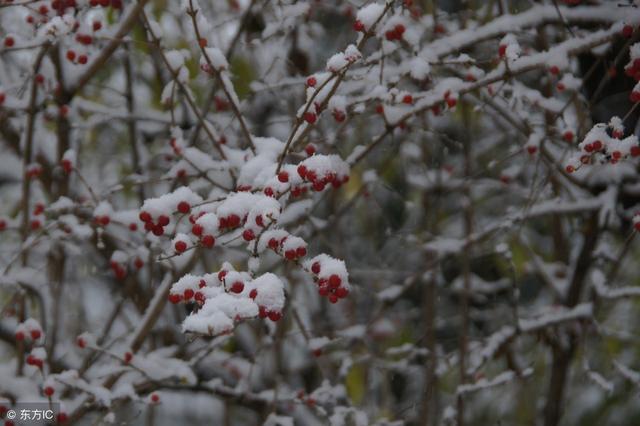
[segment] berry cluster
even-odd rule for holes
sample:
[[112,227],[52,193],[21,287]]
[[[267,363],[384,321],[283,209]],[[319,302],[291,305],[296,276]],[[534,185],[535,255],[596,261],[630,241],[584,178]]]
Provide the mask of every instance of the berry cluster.
[[187,275],[176,284],[172,288],[168,298],[173,305],[181,302],[188,303],[197,303],[200,305],[204,304],[205,299],[205,295],[202,290],[207,286],[207,282],[206,277],[199,278],[189,275]]
[[623,139],[624,130],[621,120],[617,117],[613,117],[608,125],[603,123],[596,124],[587,134],[584,139],[579,145],[581,151],[578,156],[572,157],[565,167],[566,173],[573,173],[583,165],[603,163],[615,164],[626,158],[640,156],[640,147],[638,139],[635,135],[631,135]]
[[127,268],[127,263],[123,262],[121,258],[124,253],[119,251],[115,251],[111,259],[109,265],[113,272],[115,276],[118,280],[122,280],[126,278],[128,269]]
[[145,224],[143,228],[147,231],[151,231],[154,235],[159,236],[164,235],[164,227],[170,224],[170,218],[166,215],[159,215],[155,220],[149,212],[143,211],[139,213],[139,219]]
[[307,244],[303,239],[289,234],[283,230],[275,230],[267,233],[266,232],[263,238],[267,241],[267,247],[282,256],[286,259],[291,261],[295,261],[307,255]]
[[326,162],[321,160],[319,156],[314,156],[299,164],[296,171],[302,180],[310,183],[314,191],[319,192],[323,191],[328,184],[331,184],[336,189],[347,182],[348,182],[349,178],[348,172],[341,170],[332,169],[331,167],[327,167]]
[[317,285],[319,295],[328,298],[331,303],[335,304],[339,300],[347,297],[349,293],[348,275],[345,267],[344,262],[334,259],[327,255],[319,255],[305,263],[305,268],[313,275],[315,284]]
[[36,320],[32,319],[27,319],[26,321],[18,325],[16,329],[15,336],[16,341],[23,341],[30,340],[33,344],[37,344],[43,336],[42,328]]
[[193,224],[191,230],[192,234],[198,238],[201,245],[207,248],[212,248],[215,244],[215,239],[214,235],[220,227],[221,223],[216,215],[212,213],[201,212],[197,215],[191,215],[188,220]]
[[27,356],[25,361],[27,365],[33,366],[37,368],[42,370],[44,365],[44,360],[46,356],[46,352],[43,347],[39,347],[33,349],[29,355]]
[[386,31],[385,34],[385,38],[389,41],[402,40],[404,34],[406,30],[405,26],[402,24],[397,24],[391,29]]

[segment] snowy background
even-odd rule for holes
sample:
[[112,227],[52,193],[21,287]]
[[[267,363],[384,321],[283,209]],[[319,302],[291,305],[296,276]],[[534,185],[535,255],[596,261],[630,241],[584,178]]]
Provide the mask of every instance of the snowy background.
[[22,402],[61,403],[54,424],[235,425],[630,425],[640,423],[639,311],[640,153],[638,124],[640,96],[640,6],[637,1],[577,0],[399,1],[137,0],[0,0],[0,417],[11,426],[6,413]]

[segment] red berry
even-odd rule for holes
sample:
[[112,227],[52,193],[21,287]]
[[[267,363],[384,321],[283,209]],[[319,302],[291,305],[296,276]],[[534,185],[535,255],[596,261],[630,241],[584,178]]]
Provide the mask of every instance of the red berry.
[[184,300],[189,300],[194,296],[195,292],[191,289],[186,289],[183,294]]
[[86,343],[85,339],[79,336],[78,338],[77,336],[76,342],[77,346],[81,348],[85,348],[86,347]]
[[305,113],[304,114],[304,118],[309,124],[313,124],[316,122],[317,118],[316,114],[314,112],[308,111]]
[[281,312],[277,311],[269,311],[268,314],[269,319],[274,322],[275,322],[279,321],[282,317],[282,316]]
[[549,68],[549,72],[554,75],[558,75],[560,71],[558,66],[554,65]]
[[236,281],[231,285],[230,290],[232,292],[238,294],[242,292],[244,288],[244,283],[239,281]]
[[88,62],[88,57],[85,55],[81,55],[78,57],[78,61],[79,63],[84,65],[85,64]]
[[213,247],[215,243],[215,238],[211,235],[206,235],[202,237],[201,242],[204,247],[209,248]]
[[627,38],[631,38],[633,34],[634,30],[632,26],[627,24],[623,26],[622,35]]
[[34,340],[38,340],[41,336],[41,331],[36,329],[37,330],[31,330],[30,334],[32,339]]
[[337,303],[339,299],[337,295],[333,294],[330,294],[329,297],[329,301],[333,304]]
[[635,103],[640,102],[640,92],[636,91],[632,91],[630,95],[630,99],[632,103]]
[[206,38],[200,38],[199,41],[199,46],[203,48],[207,46],[208,42]]
[[316,275],[320,273],[321,267],[319,262],[314,262],[311,267],[311,271]]
[[499,52],[499,57],[504,58],[506,54],[506,51],[507,45],[501,44],[500,46],[499,44],[498,54]]
[[190,212],[191,208],[190,204],[187,202],[183,201],[178,204],[177,209],[180,213],[184,214],[188,214]]
[[24,333],[20,331],[19,331],[15,333],[15,339],[18,341],[23,341],[25,337]]
[[240,217],[234,213],[227,218],[227,222],[229,227],[234,228],[240,225]]
[[151,215],[147,212],[146,211],[142,211],[139,215],[139,219],[144,222],[150,222],[152,219]]
[[285,171],[280,171],[277,176],[279,181],[283,183],[285,183],[289,181],[289,176],[287,172]]
[[180,302],[181,300],[181,296],[177,294],[170,294],[169,296],[169,300],[172,304],[176,304]]
[[295,260],[296,256],[296,250],[286,250],[285,253],[285,258],[289,260]]
[[199,224],[194,224],[191,229],[191,231],[194,235],[199,236],[201,236],[203,232],[203,227]]
[[336,288],[340,286],[342,281],[340,277],[338,275],[334,274],[332,274],[329,278],[329,287],[332,288]]
[[354,30],[358,32],[364,32],[365,28],[364,25],[361,21],[357,20],[356,20],[353,25]]
[[152,231],[155,236],[162,236],[164,233],[164,229],[162,225],[154,225]]
[[572,131],[568,130],[563,133],[563,139],[567,142],[572,142],[574,138],[574,135]]
[[305,151],[308,156],[311,156],[315,154],[316,150],[316,146],[310,143],[305,147]]
[[63,159],[61,162],[61,166],[65,174],[69,174],[72,172],[73,168],[73,162],[68,159]]
[[272,197],[274,196],[274,192],[272,188],[268,187],[267,186],[264,190],[264,194],[267,196]]
[[297,167],[297,171],[300,177],[304,179],[307,175],[307,169],[305,165],[302,164]]
[[307,251],[305,247],[298,247],[296,250],[296,256],[299,257],[304,257],[307,253]]
[[102,23],[99,21],[94,21],[92,24],[92,28],[94,32],[97,31],[99,31],[102,27]]
[[177,241],[174,245],[176,252],[180,253],[184,252],[187,248],[187,243],[184,241]]
[[5,47],[9,47],[7,48],[13,47],[15,43],[15,39],[12,37],[9,36],[4,39],[4,43]]
[[249,241],[251,241],[255,239],[255,233],[250,229],[245,229],[242,235],[244,240]]
[[535,146],[529,145],[531,146],[527,146],[527,150],[530,155],[534,155],[537,151],[537,147]]
[[335,290],[335,295],[340,298],[344,298],[348,296],[349,292],[346,287],[340,287]]
[[630,153],[632,157],[636,157],[640,156],[640,146],[635,145],[637,146],[632,146],[630,149]]
[[413,99],[411,95],[408,94],[403,97],[402,102],[406,104],[411,104],[413,103]]
[[317,181],[313,183],[313,188],[316,192],[320,192],[324,190],[325,186],[325,183],[321,181]]
[[570,165],[567,165],[565,169],[567,173],[573,173],[575,170],[574,166]]
[[168,225],[170,223],[170,219],[169,217],[165,215],[161,215],[158,219],[158,224],[163,227]]
[[219,281],[221,281],[222,282],[225,278],[227,274],[227,271],[223,270],[221,270],[220,272],[219,270],[218,277]]
[[457,104],[457,99],[455,98],[448,97],[446,100],[446,102],[449,108],[454,108]]
[[603,148],[603,144],[601,141],[597,140],[591,144],[593,148],[593,151],[599,151]]
[[133,354],[130,352],[126,352],[124,356],[124,362],[128,364],[129,363],[130,363],[133,358]]
[[75,60],[76,56],[76,55],[75,51],[71,50],[68,50],[66,54],[67,59],[72,62]]
[[334,110],[332,114],[334,118],[337,122],[343,122],[346,118],[346,114],[342,111],[338,110]]
[[4,231],[6,228],[6,221],[4,219],[0,219],[0,231]]
[[258,293],[257,289],[252,289],[249,294],[249,296],[253,301],[257,297]]
[[43,391],[45,395],[49,397],[53,395],[54,394],[54,390],[53,387],[49,386],[46,386]]
[[277,251],[278,247],[279,247],[279,243],[278,242],[275,238],[271,238],[268,243],[269,248],[270,248],[275,251]]
[[319,295],[325,297],[323,296],[327,296],[329,293],[329,289],[327,285],[326,284],[324,285],[319,286],[318,291]]
[[39,220],[35,219],[30,222],[30,227],[32,230],[36,230],[40,228],[41,227],[41,223]]
[[68,417],[67,413],[63,412],[61,412],[57,414],[57,422],[61,424],[64,423],[65,423],[68,421]]
[[150,398],[153,403],[158,403],[160,401],[160,397],[155,393],[153,393]]
[[306,81],[306,85],[309,87],[315,87],[317,83],[317,81],[315,77],[311,76],[312,77],[308,77]]

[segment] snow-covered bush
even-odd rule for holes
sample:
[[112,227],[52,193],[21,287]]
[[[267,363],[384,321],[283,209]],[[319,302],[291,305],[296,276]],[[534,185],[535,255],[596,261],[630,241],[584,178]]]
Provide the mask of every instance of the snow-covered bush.
[[136,423],[141,409],[149,424],[369,425],[534,423],[540,417],[545,425],[623,422],[640,415],[630,389],[640,383],[632,323],[637,320],[638,270],[624,260],[638,253],[632,237],[640,230],[638,112],[640,100],[640,10],[633,1],[503,1],[473,2],[398,0],[358,1],[298,1],[0,0],[0,195],[0,417],[24,402],[56,403],[56,423]]

